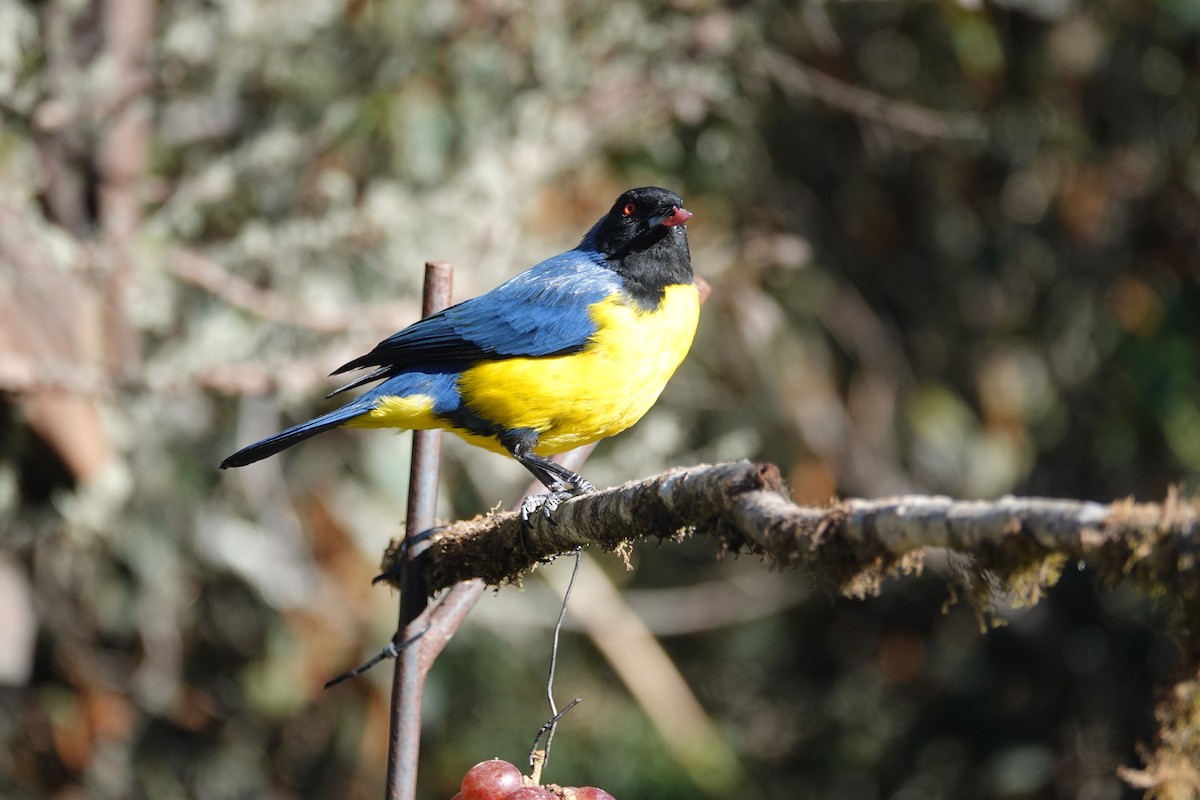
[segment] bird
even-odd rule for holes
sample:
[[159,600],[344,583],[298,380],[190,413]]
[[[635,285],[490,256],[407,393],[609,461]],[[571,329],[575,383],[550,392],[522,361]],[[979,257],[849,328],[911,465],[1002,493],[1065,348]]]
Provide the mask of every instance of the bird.
[[549,490],[521,507],[523,521],[540,508],[547,518],[565,498],[596,491],[591,482],[548,457],[618,434],[636,423],[652,406],[690,349],[698,323],[700,301],[688,245],[686,224],[692,216],[675,191],[649,186],[626,190],[571,250],[552,256],[485,293],[427,316],[378,343],[371,351],[338,367],[333,375],[371,368],[326,397],[374,383],[373,387],[340,407],[238,450],[219,465],[222,469],[249,465],[335,427],[449,430],[472,444],[513,458]]

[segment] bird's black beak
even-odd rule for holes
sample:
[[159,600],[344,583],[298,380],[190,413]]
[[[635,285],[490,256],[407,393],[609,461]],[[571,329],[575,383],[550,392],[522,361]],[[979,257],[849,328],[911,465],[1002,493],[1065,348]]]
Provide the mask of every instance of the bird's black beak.
[[664,227],[672,227],[685,224],[694,214],[683,207],[672,206],[670,210],[659,214],[649,220],[651,229],[660,225]]

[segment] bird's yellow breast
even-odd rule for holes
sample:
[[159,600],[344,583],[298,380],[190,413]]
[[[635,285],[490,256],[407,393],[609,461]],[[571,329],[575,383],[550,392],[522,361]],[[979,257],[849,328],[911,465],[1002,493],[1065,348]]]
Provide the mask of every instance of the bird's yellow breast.
[[[650,409],[691,346],[698,320],[700,299],[694,284],[668,286],[657,309],[642,310],[620,294],[613,295],[589,309],[597,330],[582,351],[564,356],[507,359],[479,364],[464,371],[459,380],[459,393],[465,403],[480,416],[506,429],[530,429],[539,433],[535,453],[550,456],[621,432],[636,422]],[[454,430],[472,443],[504,453],[495,439]]]

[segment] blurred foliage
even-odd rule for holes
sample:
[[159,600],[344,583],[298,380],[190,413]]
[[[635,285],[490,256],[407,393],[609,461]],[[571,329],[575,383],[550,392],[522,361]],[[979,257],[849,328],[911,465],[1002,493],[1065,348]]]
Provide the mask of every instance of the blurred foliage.
[[[0,660],[0,795],[7,797],[377,797],[383,789],[388,669],[327,692],[320,685],[390,637],[396,601],[368,582],[403,509],[408,439],[360,432],[327,434],[259,467],[220,475],[214,465],[235,447],[323,409],[324,373],[414,318],[424,259],[454,262],[458,297],[470,296],[575,241],[623,188],[654,182],[680,190],[697,216],[690,230],[696,269],[714,284],[694,351],[647,420],[599,450],[584,472],[603,485],[682,463],[745,457],[779,463],[800,501],[915,491],[985,498],[1010,491],[1098,499],[1157,496],[1200,475],[1200,148],[1200,12],[1180,0],[740,3],[405,2],[89,2],[0,0]],[[1150,605],[1071,571],[1047,601],[983,636],[970,610],[941,611],[953,564],[862,604],[795,589],[800,578],[684,545],[639,551],[632,575],[604,563],[663,642],[724,738],[708,772],[687,763],[581,634],[566,637],[558,693],[586,698],[558,730],[549,780],[602,785],[619,797],[1082,798],[1137,797],[1113,773],[1153,740],[1152,686],[1168,678],[1175,656]],[[470,764],[495,754],[519,762],[545,715],[543,690],[555,596],[534,579],[485,600],[431,675],[420,781],[423,798],[449,797]],[[448,441],[441,513],[465,516],[511,499],[525,478],[511,462]],[[145,25],[144,66],[112,57],[115,22],[106,5]],[[133,164],[134,229],[123,239],[117,211],[123,164]],[[116,119],[143,126],[144,139],[116,137]]]

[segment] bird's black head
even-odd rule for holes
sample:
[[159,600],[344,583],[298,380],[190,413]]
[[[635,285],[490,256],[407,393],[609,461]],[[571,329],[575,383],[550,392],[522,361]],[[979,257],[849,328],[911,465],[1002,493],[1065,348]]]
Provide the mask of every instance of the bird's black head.
[[676,193],[657,187],[643,187],[628,190],[618,198],[606,216],[602,218],[593,230],[595,247],[609,259],[620,258],[632,252],[648,249],[678,228],[686,240],[686,229],[682,226],[692,214],[683,208],[682,200]]
[[625,278],[630,292],[643,305],[657,305],[667,285],[694,282],[685,224],[692,214],[684,208],[681,198],[676,193],[657,187],[643,187],[628,190],[619,197],[610,210],[589,233],[592,246],[604,256],[613,269]]

